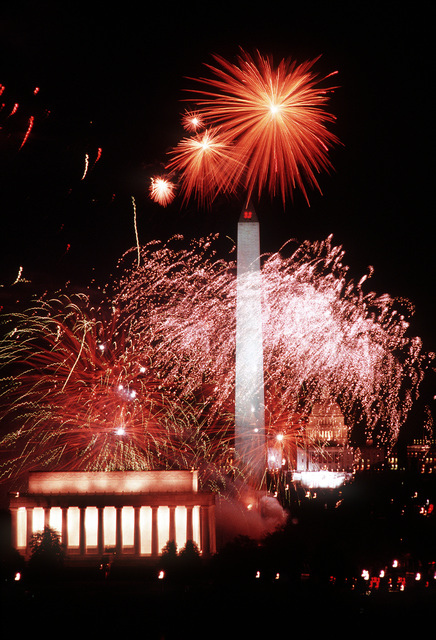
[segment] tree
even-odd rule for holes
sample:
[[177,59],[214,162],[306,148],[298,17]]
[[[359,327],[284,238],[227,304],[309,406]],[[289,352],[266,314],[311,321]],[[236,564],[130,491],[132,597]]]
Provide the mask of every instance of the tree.
[[186,559],[189,561],[195,561],[200,558],[200,552],[197,544],[192,540],[187,540],[186,544],[181,550],[179,554],[182,558]]
[[30,542],[31,552],[31,556],[29,560],[29,568],[47,577],[52,577],[54,573],[58,571],[63,565],[65,553],[63,545],[62,546],[59,532],[47,526],[41,531],[34,533]]
[[202,562],[198,545],[192,540],[187,540],[186,544],[181,550],[179,554],[181,574],[185,582],[188,583],[197,579],[200,575],[202,566]]
[[162,554],[160,560],[160,565],[165,572],[167,577],[174,578],[177,568],[177,563],[178,559],[177,552],[177,547],[176,543],[172,540],[168,540],[162,550]]

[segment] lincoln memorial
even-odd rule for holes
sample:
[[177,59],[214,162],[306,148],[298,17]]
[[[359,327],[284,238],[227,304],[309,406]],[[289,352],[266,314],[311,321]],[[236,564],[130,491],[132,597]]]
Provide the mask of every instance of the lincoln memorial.
[[27,493],[12,493],[10,499],[13,544],[27,559],[31,551],[29,543],[33,534],[47,526],[58,531],[68,560],[80,562],[99,558],[106,553],[115,551],[119,559],[156,558],[168,541],[174,541],[180,551],[189,539],[195,542],[204,557],[215,553],[215,494],[198,491],[198,471],[116,471],[111,472],[30,472]]

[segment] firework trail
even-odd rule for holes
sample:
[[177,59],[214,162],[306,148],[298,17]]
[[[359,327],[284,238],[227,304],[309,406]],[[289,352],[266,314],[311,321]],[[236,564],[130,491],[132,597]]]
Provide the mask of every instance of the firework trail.
[[[19,102],[14,102],[7,115],[5,121],[5,128],[1,122],[0,125],[0,130],[5,129],[5,132],[8,137],[15,137],[16,133],[12,128],[13,126],[12,121],[15,121],[17,117],[19,123],[15,122],[15,127],[22,127],[22,119],[19,114],[26,110],[21,107]],[[35,115],[31,115],[27,117],[27,123],[25,133],[20,133],[21,141],[17,150],[21,150],[28,140],[35,124]],[[40,92],[39,87],[35,87],[32,93],[34,97]],[[6,88],[4,85],[0,84],[0,96],[5,92]],[[7,107],[7,102],[0,104],[0,112]],[[11,118],[11,123],[7,122]],[[12,116],[16,116],[13,119]]]
[[89,155],[87,152],[85,155],[84,169],[81,180],[83,181],[87,175],[89,166]]
[[[9,319],[10,328],[1,343],[0,360],[2,371],[0,403],[3,435],[0,439],[0,478],[16,478],[33,469],[102,470],[192,468],[203,469],[202,482],[218,481],[225,449],[224,441],[217,447],[200,425],[190,404],[178,400],[175,395],[163,388],[162,383],[151,370],[146,352],[140,350],[136,333],[125,326],[123,331],[119,330],[119,314],[114,308],[110,313],[91,307],[86,296],[62,297],[57,299],[39,302],[25,314],[16,314]],[[214,458],[221,459],[213,468]]]
[[[347,269],[342,265],[343,249],[333,246],[330,238],[321,243],[304,243],[287,259],[279,253],[264,257],[262,269],[266,423],[274,433],[310,413],[312,405],[326,395],[339,402],[349,425],[362,419],[366,422],[367,435],[388,446],[394,444],[414,399],[423,374],[424,359],[419,338],[407,338],[408,323],[398,310],[398,304],[387,295],[364,294],[361,285],[347,280]],[[115,303],[124,308],[126,315],[143,342],[143,348],[152,354],[153,365],[164,385],[183,396],[199,393],[207,386],[207,418],[210,424],[233,419],[235,338],[236,274],[234,263],[216,258],[213,238],[197,241],[187,250],[175,239],[168,244],[153,243],[143,249],[140,267],[127,270],[116,285]]]
[[95,166],[100,159],[101,157],[102,152],[102,148],[98,146],[96,157],[91,167],[90,162],[90,157],[88,153],[85,153],[84,168],[84,170],[81,178],[82,182],[87,176],[90,170],[94,169]]
[[[212,192],[232,192],[241,185],[247,193],[247,201],[255,190],[258,195],[266,188],[273,197],[279,192],[284,203],[297,186],[308,200],[305,183],[320,190],[316,175],[332,166],[328,157],[329,149],[340,141],[326,126],[335,121],[334,116],[324,109],[334,87],[325,88],[313,69],[315,61],[298,64],[283,59],[275,68],[271,59],[258,53],[255,58],[242,51],[235,65],[219,56],[213,56],[218,66],[206,65],[214,77],[196,79],[206,87],[192,91],[196,104],[196,117],[210,129],[218,131],[225,141],[225,153],[219,157],[220,168],[218,180],[213,171],[207,172],[199,164],[199,146],[201,138],[184,139],[172,152],[173,157],[169,165],[170,169],[179,171],[186,199],[193,194],[204,200]],[[189,111],[183,118],[186,127],[193,119]],[[203,154],[201,161],[206,162]]]
[[139,267],[140,259],[140,251],[139,236],[137,226],[137,211],[136,202],[134,196],[131,196],[132,206],[133,206],[134,222],[134,228],[136,241],[138,261],[138,265]]
[[19,148],[21,149],[27,141],[32,130],[34,122],[34,116],[30,116],[28,123],[28,127],[25,134],[22,142]]

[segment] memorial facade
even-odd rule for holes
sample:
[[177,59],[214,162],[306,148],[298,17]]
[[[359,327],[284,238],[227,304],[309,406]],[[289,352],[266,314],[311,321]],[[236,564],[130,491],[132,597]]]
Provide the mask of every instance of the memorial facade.
[[215,495],[198,490],[198,476],[196,471],[117,471],[112,472],[33,472],[29,474],[27,493],[12,493],[10,500],[13,545],[24,557],[29,557],[31,551],[30,542],[33,534],[48,526],[58,531],[68,560],[80,562],[99,558],[108,553],[115,553],[119,559],[157,558],[168,541],[174,541],[180,550],[189,539],[195,542],[204,557],[216,552],[215,533]]

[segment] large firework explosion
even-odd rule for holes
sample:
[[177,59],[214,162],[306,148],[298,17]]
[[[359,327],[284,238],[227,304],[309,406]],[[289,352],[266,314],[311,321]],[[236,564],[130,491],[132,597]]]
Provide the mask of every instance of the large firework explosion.
[[243,51],[234,64],[219,56],[213,56],[218,66],[206,65],[213,77],[197,79],[204,87],[190,92],[196,111],[184,113],[183,122],[187,130],[196,132],[194,136],[182,140],[170,153],[172,158],[167,167],[168,172],[176,174],[185,200],[193,196],[201,202],[211,201],[219,193],[232,193],[240,187],[244,189],[248,200],[255,190],[258,196],[265,188],[273,196],[279,194],[284,202],[298,187],[307,199],[306,184],[313,188],[320,188],[316,177],[321,171],[332,167],[327,152],[339,139],[325,127],[336,119],[324,108],[334,87],[323,87],[323,82],[313,70],[315,60],[299,64],[284,59],[275,67],[271,58],[258,54],[254,57]]
[[[34,468],[87,470],[199,468],[202,485],[219,491],[230,477],[244,479],[249,470],[240,467],[233,449],[234,425],[236,266],[232,259],[217,259],[215,237],[193,242],[188,250],[179,236],[166,244],[155,241],[141,250],[141,262],[131,260],[134,248],[123,257],[111,304],[92,306],[85,294],[39,301],[26,312],[7,317],[7,330],[0,346],[0,363],[3,371],[1,403],[4,433],[0,441],[2,478],[15,478]],[[342,248],[333,246],[330,238],[317,244],[304,243],[288,256],[290,244],[280,253],[262,257],[263,337],[265,372],[266,438],[270,441],[281,435],[280,449],[292,460],[305,420],[320,397],[337,399],[349,425],[362,420],[366,426],[366,435],[391,448],[416,396],[426,363],[419,339],[407,337],[408,321],[398,310],[398,303],[387,295],[363,294],[362,283],[355,284],[347,278]]]
[[33,469],[105,470],[194,468],[203,470],[201,480],[206,483],[218,482],[217,474],[223,470],[230,458],[223,437],[218,448],[202,427],[190,401],[178,398],[165,388],[151,369],[147,351],[142,348],[143,341],[127,323],[120,331],[121,318],[118,310],[108,305],[98,308],[92,306],[85,295],[61,296],[55,299],[38,301],[24,313],[14,314],[7,318],[7,331],[0,345],[2,423],[3,435],[0,440],[0,478],[16,478]]
[[[423,375],[425,357],[421,352],[421,340],[407,335],[408,323],[399,303],[388,296],[362,292],[364,278],[357,284],[347,278],[347,269],[342,263],[344,252],[328,239],[323,242],[302,244],[288,257],[284,256],[289,247],[280,253],[264,256],[262,265],[263,339],[267,431],[286,433],[287,426],[296,424],[296,416],[306,417],[315,402],[326,396],[338,401],[349,423],[362,422],[366,425],[366,435],[389,447],[393,445],[413,402]],[[235,376],[234,369],[235,347],[236,275],[234,262],[216,258],[213,237],[196,243],[186,250],[175,238],[167,244],[154,243],[142,249],[141,265],[126,270],[116,286],[115,303],[122,307],[135,333],[141,336],[142,348],[152,355],[153,366],[166,386],[174,390],[182,397],[201,393],[207,384],[207,412],[201,415],[212,426],[232,418]]]

